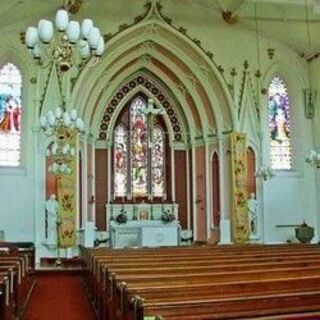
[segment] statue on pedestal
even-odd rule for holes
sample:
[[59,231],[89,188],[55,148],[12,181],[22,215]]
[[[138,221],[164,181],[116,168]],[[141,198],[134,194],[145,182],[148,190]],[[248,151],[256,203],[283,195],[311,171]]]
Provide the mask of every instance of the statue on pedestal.
[[257,235],[258,231],[258,203],[255,197],[255,193],[251,193],[250,196],[250,198],[248,200],[248,209],[250,225],[251,235]]
[[59,208],[59,203],[56,199],[56,198],[55,194],[52,194],[49,199],[45,202],[46,222],[46,231],[47,229],[46,236],[46,240],[47,244],[53,244],[57,245],[57,225],[59,222],[59,216],[58,212]]

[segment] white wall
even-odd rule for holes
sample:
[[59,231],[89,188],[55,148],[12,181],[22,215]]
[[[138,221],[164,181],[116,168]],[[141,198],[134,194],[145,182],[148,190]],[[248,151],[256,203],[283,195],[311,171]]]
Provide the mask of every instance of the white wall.
[[34,207],[34,201],[33,180],[32,176],[25,173],[24,170],[10,173],[8,170],[5,175],[1,169],[0,174],[0,178],[1,194],[0,198],[1,202],[0,215],[0,229],[5,230],[5,236],[7,241],[33,241],[34,233],[34,225],[33,221]]
[[34,224],[35,202],[35,192],[34,165],[33,161],[35,152],[33,140],[33,132],[35,111],[34,104],[34,85],[29,82],[33,75],[32,66],[24,51],[16,44],[19,44],[19,33],[14,33],[2,41],[0,47],[0,67],[9,62],[15,64],[19,69],[22,75],[23,80],[22,93],[23,108],[21,148],[21,166],[16,168],[10,168],[0,167],[0,229],[5,231],[6,240],[11,241],[34,241]]
[[[292,170],[288,171],[275,171],[276,176],[269,181],[265,182],[263,186],[264,194],[261,200],[264,205],[264,229],[265,241],[270,242],[274,242],[285,241],[295,236],[295,231],[293,227],[277,227],[277,225],[293,225],[302,224],[303,221],[317,229],[318,218],[316,207],[316,195],[314,169],[304,162],[305,156],[313,146],[312,127],[312,120],[305,119],[305,112],[303,94],[303,89],[309,86],[304,64],[297,65],[293,70],[290,60],[286,60],[281,63],[277,63],[269,69],[263,80],[265,88],[274,75],[280,75],[284,80],[288,88],[290,108],[290,131],[292,147]],[[268,134],[267,118],[268,116],[265,111],[262,115],[261,129],[265,134],[262,143],[264,163],[270,164],[269,138]],[[266,97],[262,102],[266,104]],[[317,242],[317,235],[313,240]]]

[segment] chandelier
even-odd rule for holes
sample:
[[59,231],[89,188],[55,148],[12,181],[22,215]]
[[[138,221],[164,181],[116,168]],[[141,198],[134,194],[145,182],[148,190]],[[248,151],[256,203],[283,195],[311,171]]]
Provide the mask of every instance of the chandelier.
[[48,159],[52,159],[53,163],[49,166],[48,171],[54,175],[62,175],[71,174],[72,170],[70,166],[71,161],[73,160],[76,153],[76,148],[71,146],[70,141],[73,135],[84,134],[86,131],[84,121],[79,117],[78,117],[75,109],[70,110],[70,112],[64,111],[59,107],[52,111],[51,109],[46,115],[40,117],[40,126],[42,130],[47,137],[52,137],[53,141],[46,150],[46,156]]
[[256,171],[255,176],[264,180],[265,181],[274,177],[275,176],[274,172],[271,168],[266,166],[262,166]]
[[39,65],[45,66],[49,65],[53,62],[55,62],[60,72],[66,72],[73,66],[81,67],[85,65],[93,55],[99,59],[102,55],[105,49],[104,39],[99,29],[95,27],[91,19],[85,19],[80,23],[74,20],[69,20],[69,15],[66,10],[61,9],[56,12],[55,24],[49,20],[41,19],[38,23],[38,27],[28,27],[26,31],[25,38],[26,44],[33,58],[39,62]]
[[309,164],[317,168],[320,168],[320,152],[319,150],[311,149],[309,153],[305,158],[305,161]]

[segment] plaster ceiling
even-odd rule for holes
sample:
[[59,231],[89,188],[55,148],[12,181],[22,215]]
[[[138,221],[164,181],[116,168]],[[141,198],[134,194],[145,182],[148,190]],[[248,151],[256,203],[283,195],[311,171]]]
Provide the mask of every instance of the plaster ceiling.
[[[235,14],[238,20],[234,27],[240,26],[254,32],[256,31],[256,23],[255,6],[257,10],[257,18],[259,31],[260,35],[272,41],[274,39],[290,47],[299,53],[307,56],[311,56],[320,51],[320,37],[317,36],[320,29],[320,0],[170,0],[168,1],[177,1],[177,6],[186,4],[199,7],[213,15],[214,18],[221,21],[222,11],[230,11]],[[31,24],[43,17],[53,18],[57,8],[61,7],[63,0],[0,0],[0,29],[7,27],[11,30],[21,31]],[[84,15],[96,18],[98,22],[105,22],[104,12],[108,12],[112,6],[112,1],[122,1],[118,0],[83,0],[83,5],[79,13],[80,17]],[[308,15],[310,35],[309,40],[307,30],[306,15]],[[126,2],[135,0],[122,0],[124,4],[122,9],[126,10]],[[141,10],[138,12],[133,12],[132,17],[141,14]],[[306,2],[308,5],[308,12],[306,13],[305,6]],[[160,0],[160,2],[164,2],[168,0]],[[124,23],[122,20],[119,24]]]
[[320,28],[320,0],[190,0],[191,2],[208,10],[211,10],[212,14],[221,16],[223,12],[229,11],[234,14],[238,22],[235,26],[240,25],[256,33],[256,26],[258,26],[259,34],[271,41],[274,39],[295,50],[300,54],[307,57],[311,57],[320,51],[320,39],[318,35]]

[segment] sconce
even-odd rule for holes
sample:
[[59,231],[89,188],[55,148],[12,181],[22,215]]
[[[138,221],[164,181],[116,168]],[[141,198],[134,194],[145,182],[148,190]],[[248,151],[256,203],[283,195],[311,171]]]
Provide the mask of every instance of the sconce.
[[305,158],[305,161],[312,166],[317,167],[315,168],[320,168],[320,152],[319,150],[311,149],[309,153]]
[[261,178],[265,181],[274,177],[275,176],[274,172],[271,168],[266,166],[262,166],[256,171],[255,175],[257,178]]
[[92,194],[89,200],[89,204],[94,204],[96,202],[94,194],[93,196]]

